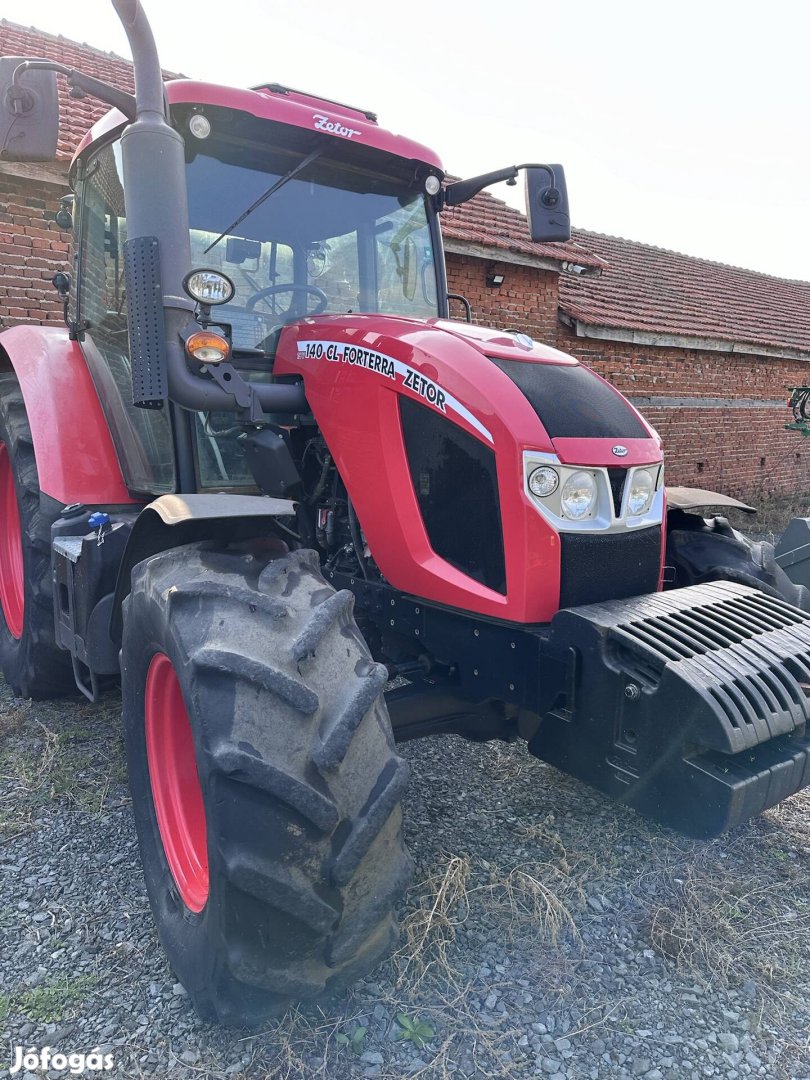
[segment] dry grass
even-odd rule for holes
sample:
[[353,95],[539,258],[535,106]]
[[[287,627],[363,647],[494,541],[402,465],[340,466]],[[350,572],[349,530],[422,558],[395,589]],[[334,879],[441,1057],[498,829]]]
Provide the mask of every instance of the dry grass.
[[652,912],[650,938],[655,947],[684,970],[704,979],[708,977],[726,983],[748,978],[774,986],[789,984],[805,968],[810,934],[810,900],[801,905],[786,890],[783,882],[754,885],[732,873],[689,866],[683,878],[675,879],[672,899]]
[[[14,803],[6,809],[0,804],[0,829],[14,828],[17,820],[53,801],[58,801],[74,809],[97,814],[103,813],[111,789],[126,782],[122,740],[112,722],[118,726],[118,709],[94,709],[83,703],[72,703],[56,712],[52,706],[25,701],[0,711],[9,730],[0,750],[0,780],[14,787]],[[38,714],[45,716],[47,723],[40,719]]]
[[468,889],[471,870],[470,857],[449,855],[446,862],[417,887],[418,902],[403,921],[404,944],[397,956],[401,963],[398,985],[403,986],[407,981],[415,990],[432,970],[452,979],[454,974],[450,953],[459,926],[468,918],[470,911],[470,897]]
[[750,515],[741,512],[722,510],[728,516],[733,526],[743,533],[776,543],[792,518],[810,516],[810,493],[798,493],[790,496],[777,498],[766,496],[759,498],[752,496],[748,501],[757,508],[757,515]]

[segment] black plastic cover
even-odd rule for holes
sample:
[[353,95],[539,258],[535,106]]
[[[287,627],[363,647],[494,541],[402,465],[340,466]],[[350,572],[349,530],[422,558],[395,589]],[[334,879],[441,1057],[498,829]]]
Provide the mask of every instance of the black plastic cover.
[[559,164],[526,168],[526,203],[531,237],[534,242],[564,242],[570,239],[571,231],[566,182],[563,167]]
[[613,438],[649,438],[649,434],[629,404],[619,393],[584,366],[518,361],[489,357],[517,385],[534,409],[550,437]]
[[495,455],[494,451],[433,410],[401,395],[400,400],[402,426],[412,481],[432,550],[453,566],[495,591],[506,593],[504,552]]
[[258,487],[264,494],[277,498],[284,498],[301,483],[301,479],[288,446],[280,430],[270,427],[249,431],[244,440],[245,457]]

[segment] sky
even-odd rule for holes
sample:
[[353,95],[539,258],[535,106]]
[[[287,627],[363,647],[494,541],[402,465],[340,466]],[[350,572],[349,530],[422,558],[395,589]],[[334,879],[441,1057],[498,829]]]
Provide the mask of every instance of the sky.
[[[466,0],[464,4],[308,0],[283,4],[258,0],[143,0],[164,67],[203,80],[241,86],[273,81],[377,111],[382,126],[434,148],[447,170],[464,177],[524,162],[560,162],[565,166],[573,225],[623,237],[783,277],[810,280],[809,9],[795,0],[761,2],[717,0],[601,0],[539,2]],[[62,0],[29,0],[0,7],[2,17],[130,57],[126,39],[109,0],[87,0],[67,6]],[[523,209],[521,184],[490,188],[495,195]]]

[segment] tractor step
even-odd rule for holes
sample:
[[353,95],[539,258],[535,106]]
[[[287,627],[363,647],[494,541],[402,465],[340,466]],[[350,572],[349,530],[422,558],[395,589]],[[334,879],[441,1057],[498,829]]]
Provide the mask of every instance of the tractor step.
[[660,822],[693,836],[714,836],[750,818],[810,784],[810,615],[778,599],[734,582],[717,582],[631,599],[562,610],[552,621],[549,648],[568,664],[567,690],[544,717],[529,744],[530,752]]

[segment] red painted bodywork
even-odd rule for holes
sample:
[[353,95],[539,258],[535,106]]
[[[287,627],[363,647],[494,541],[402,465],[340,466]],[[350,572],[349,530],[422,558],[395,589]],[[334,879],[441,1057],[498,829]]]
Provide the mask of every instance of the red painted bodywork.
[[[618,464],[611,451],[616,439],[550,439],[533,408],[510,378],[487,358],[492,355],[534,363],[577,364],[574,359],[542,345],[521,348],[509,334],[438,320],[427,322],[374,315],[319,316],[301,321],[282,332],[274,373],[303,375],[307,398],[349,492],[368,543],[382,574],[396,589],[468,611],[522,623],[547,622],[559,608],[560,536],[540,515],[524,492],[523,451],[531,450],[564,455],[566,462],[585,465]],[[315,343],[331,343],[380,353],[438,385],[448,395],[443,414],[495,451],[503,527],[507,585],[506,596],[492,590],[462,572],[431,551],[410,476],[401,426],[398,395],[402,394],[438,408],[405,383],[406,372],[397,368],[395,377],[361,365],[316,356]],[[660,447],[650,428],[650,438],[627,441],[629,455],[621,464],[650,464],[661,460]],[[452,398],[464,406],[469,416],[451,406]],[[475,528],[475,521],[458,522],[459,529]]]
[[[202,106],[208,105],[233,109],[258,117],[332,135],[337,139],[347,139],[338,131],[320,125],[320,116],[335,128],[351,132],[350,141],[379,149],[406,159],[413,159],[442,171],[441,162],[434,152],[423,145],[387,131],[368,119],[360,111],[296,92],[281,94],[266,90],[246,90],[187,80],[178,80],[165,84],[170,104],[192,103]],[[95,124],[79,143],[74,159],[96,140],[121,128],[126,122],[124,115],[117,110],[112,110]]]
[[127,490],[105,417],[78,343],[70,340],[66,329],[31,325],[13,327],[0,334],[0,345],[5,351],[18,378],[25,403],[32,435],[41,491],[66,505],[79,502],[94,505],[113,505],[134,502]]

